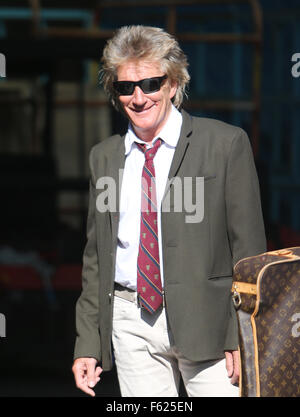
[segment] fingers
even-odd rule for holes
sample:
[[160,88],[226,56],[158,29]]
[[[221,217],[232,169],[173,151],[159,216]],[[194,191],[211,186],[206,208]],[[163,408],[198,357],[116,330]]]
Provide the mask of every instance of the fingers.
[[231,351],[226,351],[225,354],[226,362],[226,366],[228,377],[231,377],[233,373],[233,356]]
[[96,367],[97,361],[95,358],[77,358],[74,362],[72,369],[74,375],[76,386],[84,392],[92,396],[95,396],[95,392],[91,389],[95,386],[100,379],[100,375],[102,371],[102,367]]
[[100,375],[102,372],[103,371],[101,367],[99,366],[97,366],[96,369],[95,373],[96,379],[97,377],[100,381]]
[[237,384],[239,381],[239,352],[237,351],[226,351],[225,353],[226,363],[226,367],[229,379],[230,377],[231,379],[231,384]]
[[97,368],[96,366],[95,375],[95,385],[99,382],[101,378],[100,379],[100,375],[102,372],[102,368],[98,366]]
[[232,384],[237,384],[239,381],[240,372],[239,359],[239,351],[234,351],[232,352],[233,360],[233,366],[234,364],[233,375],[231,381]]
[[88,358],[90,359],[86,360],[87,372],[87,385],[91,388],[93,388],[96,384],[96,379],[95,370],[97,361],[93,358]]

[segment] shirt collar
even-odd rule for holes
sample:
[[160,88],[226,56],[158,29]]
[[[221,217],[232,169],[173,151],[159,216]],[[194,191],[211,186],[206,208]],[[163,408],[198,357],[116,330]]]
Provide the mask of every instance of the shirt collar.
[[[164,142],[169,146],[175,148],[179,139],[181,129],[182,121],[182,117],[181,113],[177,110],[173,104],[172,105],[171,111],[166,123],[162,129],[159,133],[153,140],[154,143],[158,138],[162,138]],[[125,155],[129,154],[132,148],[132,145],[136,142],[144,144],[145,142],[138,138],[135,133],[130,122],[129,123],[127,133],[125,137]]]

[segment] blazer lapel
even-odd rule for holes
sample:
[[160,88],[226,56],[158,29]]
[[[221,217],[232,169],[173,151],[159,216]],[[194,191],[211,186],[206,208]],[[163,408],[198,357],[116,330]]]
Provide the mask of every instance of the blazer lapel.
[[175,151],[173,158],[168,176],[168,180],[163,197],[164,199],[168,191],[173,179],[176,175],[181,164],[187,149],[189,145],[189,138],[192,132],[192,120],[190,115],[183,110],[181,112],[183,118],[181,131],[180,135]]
[[113,179],[116,186],[116,193],[115,200],[115,205],[111,207],[111,209],[109,212],[111,225],[112,235],[112,250],[115,251],[116,250],[116,246],[118,230],[119,219],[120,203],[120,194],[123,176],[122,175],[124,169],[125,161],[125,147],[124,142],[125,136],[122,136],[117,144],[112,151],[112,156],[109,161],[108,172],[108,176]]

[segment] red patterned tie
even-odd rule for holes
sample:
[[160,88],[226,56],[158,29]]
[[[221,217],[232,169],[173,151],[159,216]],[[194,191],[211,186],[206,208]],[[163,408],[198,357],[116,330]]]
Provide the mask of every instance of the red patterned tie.
[[143,169],[142,178],[141,205],[141,214],[140,235],[139,250],[137,264],[137,289],[140,305],[145,308],[151,313],[155,312],[162,303],[163,299],[162,282],[161,284],[160,268],[157,219],[157,202],[156,197],[155,174],[153,159],[163,140],[157,139],[153,147],[148,150],[144,144],[137,144],[143,151],[145,155],[145,161]]

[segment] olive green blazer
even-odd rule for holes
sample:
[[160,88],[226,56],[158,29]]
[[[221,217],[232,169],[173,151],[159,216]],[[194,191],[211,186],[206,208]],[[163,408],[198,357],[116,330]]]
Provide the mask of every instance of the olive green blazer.
[[[196,361],[224,358],[224,350],[233,350],[238,348],[237,321],[231,298],[232,273],[234,264],[242,258],[262,253],[266,250],[266,244],[258,180],[249,139],[243,129],[212,119],[192,117],[182,109],[183,123],[179,140],[173,158],[163,201],[169,201],[170,211],[162,210],[161,217],[165,300],[169,323],[176,346],[186,358]],[[90,154],[90,166],[91,172],[89,210],[87,225],[87,241],[83,257],[82,292],[76,304],[76,339],[74,357],[93,357],[99,360],[103,370],[109,370],[112,366],[112,350],[111,345],[114,277],[119,217],[119,196],[117,192],[116,206],[110,202],[108,211],[100,212],[97,208],[97,198],[103,191],[99,186],[99,178],[112,177],[120,189],[122,179],[119,170],[124,168],[125,158],[124,136],[115,135],[94,146]],[[204,177],[204,213],[202,221],[195,223],[186,221],[186,216],[191,214],[183,207],[182,211],[175,210],[172,202],[173,184],[174,177],[185,178]]]

